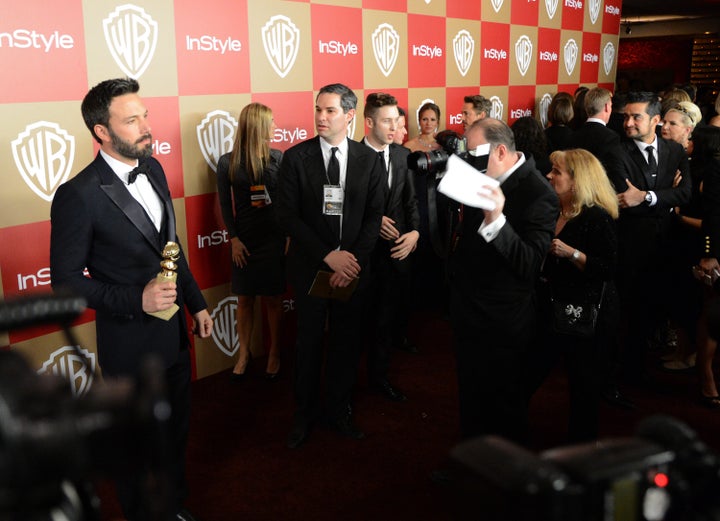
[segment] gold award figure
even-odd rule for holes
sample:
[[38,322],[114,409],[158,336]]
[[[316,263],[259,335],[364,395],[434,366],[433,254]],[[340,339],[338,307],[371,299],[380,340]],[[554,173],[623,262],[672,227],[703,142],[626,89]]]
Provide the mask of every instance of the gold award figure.
[[[176,262],[179,258],[180,252],[179,246],[176,242],[168,241],[162,251],[163,260],[159,263],[162,269],[158,274],[156,278],[158,283],[167,282],[176,282],[177,278],[177,266]],[[148,313],[150,315],[168,321],[178,311],[179,307],[177,304],[173,303],[171,307],[165,310]]]

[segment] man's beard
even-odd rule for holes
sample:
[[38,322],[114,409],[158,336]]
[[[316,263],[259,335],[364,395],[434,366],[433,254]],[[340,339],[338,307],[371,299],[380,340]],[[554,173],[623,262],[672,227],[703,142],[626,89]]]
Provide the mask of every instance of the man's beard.
[[[149,158],[152,154],[152,137],[150,133],[138,139],[137,143],[130,143],[122,139],[109,128],[108,127],[109,134],[111,138],[111,142],[113,147],[117,153],[127,158],[140,160]],[[150,139],[150,142],[146,146],[141,147],[136,144],[146,139]]]

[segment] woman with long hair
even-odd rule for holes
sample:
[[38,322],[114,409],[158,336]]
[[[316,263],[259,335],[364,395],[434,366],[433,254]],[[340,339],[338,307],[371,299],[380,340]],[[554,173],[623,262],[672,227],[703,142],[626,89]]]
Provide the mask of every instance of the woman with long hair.
[[439,106],[431,102],[427,102],[421,106],[418,112],[418,121],[420,132],[417,136],[405,142],[403,146],[409,149],[413,152],[418,151],[426,152],[439,149],[440,147],[435,138],[439,128],[441,112]]
[[245,377],[251,357],[249,345],[251,340],[256,296],[262,296],[262,302],[266,305],[270,337],[270,345],[265,376],[272,381],[278,376],[280,361],[278,342],[283,311],[282,296],[286,289],[285,272],[286,238],[276,223],[273,204],[278,180],[278,171],[282,153],[268,145],[276,129],[271,108],[259,103],[252,103],[242,108],[232,151],[220,157],[217,169],[218,194],[223,220],[230,239],[232,252],[232,292],[238,296],[236,325],[239,343],[239,355],[232,372],[232,379],[238,381]]
[[[544,369],[548,371],[561,355],[566,361],[570,394],[569,437],[572,442],[586,441],[596,438],[598,431],[598,405],[600,393],[609,376],[609,366],[613,356],[606,351],[617,345],[613,340],[618,324],[617,307],[618,297],[613,278],[617,262],[617,239],[614,222],[619,214],[617,196],[601,164],[594,155],[583,149],[570,149],[563,151],[555,151],[550,156],[552,170],[547,176],[559,198],[561,210],[557,220],[556,233],[544,264],[542,275],[547,284],[547,294],[544,300],[545,314],[544,348],[542,352]],[[600,305],[596,325],[587,336],[562,331],[556,326],[553,301],[573,304],[574,311],[583,306],[586,313],[591,306]]]

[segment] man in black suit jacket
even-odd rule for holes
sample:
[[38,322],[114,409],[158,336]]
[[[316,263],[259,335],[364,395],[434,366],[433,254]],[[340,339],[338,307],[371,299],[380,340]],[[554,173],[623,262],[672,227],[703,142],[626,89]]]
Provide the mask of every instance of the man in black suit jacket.
[[495,204],[493,211],[464,206],[456,249],[451,255],[449,268],[452,293],[451,312],[455,336],[459,390],[461,431],[465,438],[493,433],[520,442],[525,441],[527,426],[527,403],[524,379],[526,373],[527,349],[536,329],[535,289],[541,266],[554,236],[559,204],[555,192],[536,168],[533,160],[516,151],[512,131],[505,123],[496,119],[486,118],[473,124],[466,133],[468,150],[473,151],[480,145],[488,145],[487,174],[502,183],[487,195]]
[[617,192],[621,210],[618,225],[620,267],[618,275],[620,292],[625,308],[624,315],[628,321],[626,334],[624,367],[626,380],[632,384],[643,372],[645,348],[654,331],[667,312],[663,305],[667,301],[666,290],[672,283],[668,269],[667,241],[674,207],[686,204],[691,197],[691,182],[687,155],[679,144],[657,136],[655,129],[660,119],[660,101],[654,94],[645,92],[632,92],[627,95],[624,111],[624,127],[627,138],[621,144],[620,168],[611,180]]
[[[163,248],[168,240],[179,243],[175,231],[175,216],[167,182],[162,167],[152,156],[152,142],[147,109],[138,94],[139,84],[133,79],[116,79],[103,81],[89,91],[82,103],[83,117],[92,135],[100,144],[100,151],[93,162],[58,189],[51,207],[51,275],[53,288],[69,290],[87,299],[89,307],[96,311],[97,350],[104,378],[137,375],[147,357],[154,355],[164,364],[168,396],[173,411],[168,425],[170,478],[169,507],[172,518],[186,519],[181,504],[186,494],[184,454],[189,424],[189,391],[191,376],[188,333],[183,306],[187,306],[194,319],[194,328],[201,337],[208,337],[212,330],[212,320],[206,309],[206,303],[181,251],[177,264],[177,282],[157,282]],[[154,518],[143,489],[144,476],[119,480],[118,495],[125,515],[130,520]],[[177,304],[181,309],[167,320],[148,314],[167,310]],[[143,175],[130,175],[136,166],[142,167]],[[83,275],[86,267],[91,277]]]
[[[312,425],[320,416],[320,396],[324,332],[327,317],[329,341],[325,371],[325,419],[329,426],[345,436],[356,439],[364,438],[364,433],[352,424],[350,401],[357,374],[360,352],[361,296],[370,280],[368,272],[370,256],[379,233],[384,201],[383,176],[378,156],[363,144],[347,139],[347,129],[355,115],[357,99],[352,90],[342,84],[332,84],[322,88],[316,97],[315,122],[318,135],[291,148],[284,154],[279,173],[277,218],[291,239],[288,257],[289,279],[295,292],[298,316],[295,387],[296,410],[292,429],[287,440],[288,448],[296,448],[305,441]],[[347,287],[359,277],[355,290],[347,301],[312,296],[308,293],[319,270],[331,271],[330,286]]]
[[372,93],[367,96],[364,110],[365,122],[369,132],[362,141],[378,155],[383,166],[384,208],[379,238],[372,254],[372,282],[369,294],[367,311],[371,321],[373,332],[368,351],[368,378],[371,386],[392,401],[406,401],[405,394],[387,380],[394,331],[400,323],[405,326],[409,302],[411,267],[409,256],[415,249],[419,238],[419,216],[413,177],[407,166],[408,149],[393,143],[399,116],[396,98],[386,93]]

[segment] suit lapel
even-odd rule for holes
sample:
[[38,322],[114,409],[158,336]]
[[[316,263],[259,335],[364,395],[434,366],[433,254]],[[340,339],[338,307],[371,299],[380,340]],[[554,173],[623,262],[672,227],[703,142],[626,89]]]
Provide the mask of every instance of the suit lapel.
[[176,242],[176,229],[174,209],[171,199],[166,191],[164,186],[159,182],[159,175],[151,165],[151,174],[148,178],[155,191],[163,204],[165,228],[166,233],[165,242]]
[[637,171],[641,174],[635,179],[631,179],[631,182],[639,189],[647,190],[650,188],[646,177],[646,173],[649,167],[647,161],[638,147],[633,140],[626,141],[626,147],[629,156],[637,168]]
[[[318,208],[323,208],[324,202],[324,187],[328,182],[326,171],[318,135],[312,140],[308,142],[303,159],[304,172],[306,172],[309,191],[313,200],[312,204],[316,204]],[[325,222],[331,235],[335,237],[339,236],[339,217],[324,215],[323,221]]]

